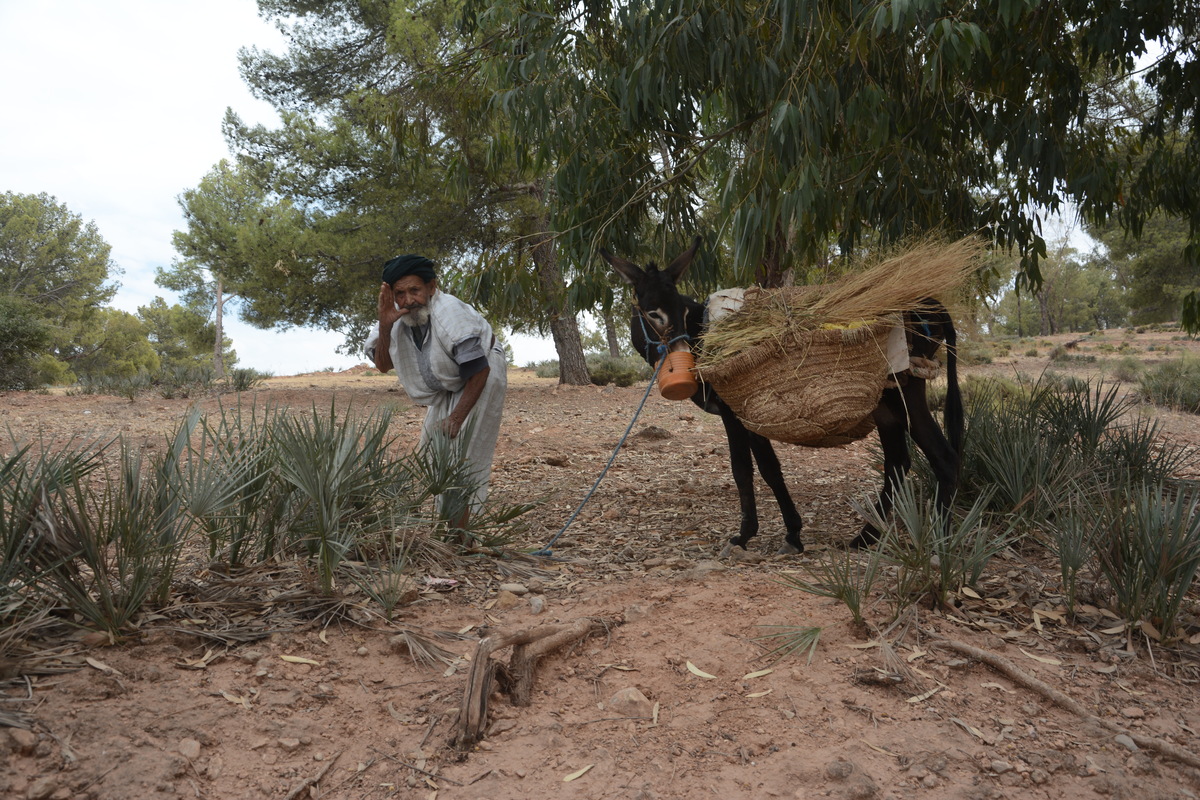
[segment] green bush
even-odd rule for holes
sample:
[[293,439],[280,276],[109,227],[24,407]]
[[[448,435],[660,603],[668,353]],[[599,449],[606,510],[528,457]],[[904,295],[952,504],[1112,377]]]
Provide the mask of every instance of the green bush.
[[1142,363],[1137,359],[1131,356],[1125,356],[1116,363],[1112,370],[1112,377],[1118,381],[1127,382],[1134,382],[1138,381],[1144,368]]
[[268,378],[273,376],[269,373],[263,373],[251,368],[235,368],[228,373],[228,383],[235,392],[242,392],[257,388]]
[[536,376],[543,378],[558,378],[560,374],[559,360],[555,359],[531,363],[530,365],[534,370]]
[[1138,394],[1141,399],[1154,404],[1191,413],[1200,413],[1200,363],[1192,359],[1181,359],[1176,361],[1163,363],[1143,372],[1139,378]]
[[649,379],[654,372],[644,360],[637,356],[622,356],[615,358],[607,354],[591,353],[585,356],[587,365],[593,384],[598,385],[614,384],[623,387],[631,386],[636,382]]

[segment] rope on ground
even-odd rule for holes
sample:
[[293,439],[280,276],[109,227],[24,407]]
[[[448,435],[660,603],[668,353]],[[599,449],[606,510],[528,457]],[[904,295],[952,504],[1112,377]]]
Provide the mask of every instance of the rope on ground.
[[587,494],[559,531],[551,538],[541,550],[533,551],[532,556],[548,557],[552,556],[551,547],[570,526],[596,491],[620,451],[642,411],[646,401],[655,384],[660,369],[665,360],[664,356],[672,343],[690,338],[685,335],[671,340],[658,346],[659,356],[654,372],[633,417],[605,466]]

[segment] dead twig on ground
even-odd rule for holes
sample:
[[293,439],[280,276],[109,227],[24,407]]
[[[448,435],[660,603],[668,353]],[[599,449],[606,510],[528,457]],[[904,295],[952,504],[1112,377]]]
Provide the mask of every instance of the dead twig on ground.
[[315,787],[324,777],[344,751],[339,751],[313,776],[304,779],[298,784],[286,795],[285,800],[295,800],[312,787]]
[[1109,731],[1128,736],[1139,747],[1151,750],[1185,764],[1200,768],[1200,756],[1168,741],[1143,734],[1133,732],[1118,723],[1092,714],[1080,703],[1059,690],[1023,671],[1006,658],[997,654],[959,641],[942,639],[937,644],[986,664],[1021,686],[1037,693],[1056,705],[1075,714],[1083,719]]
[[[549,654],[616,625],[617,621],[586,618],[564,626],[551,626],[486,637],[480,641],[473,656],[464,694],[454,744],[461,749],[469,748],[483,738],[488,719],[488,700],[496,684],[511,697],[514,705],[525,706],[530,704],[535,673],[539,661]],[[492,653],[511,646],[514,650],[507,665],[492,659]]]

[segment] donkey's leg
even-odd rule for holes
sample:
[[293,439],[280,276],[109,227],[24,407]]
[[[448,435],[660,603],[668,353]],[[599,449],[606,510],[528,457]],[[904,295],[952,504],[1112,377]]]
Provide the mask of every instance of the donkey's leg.
[[754,477],[750,438],[752,434],[747,430],[731,411],[726,408],[720,413],[727,433],[732,474],[738,491],[741,514],[741,523],[738,535],[730,539],[725,551],[734,546],[745,548],[748,541],[757,534],[759,526],[754,487]]
[[784,478],[781,465],[772,443],[764,437],[752,432],[748,432],[750,448],[758,466],[759,472],[772,491],[780,508],[785,528],[785,539],[777,554],[795,554],[802,553],[804,549],[800,534],[803,523],[792,499]]
[[936,421],[928,405],[926,391],[926,381],[912,377],[905,388],[905,399],[908,404],[910,427],[912,438],[929,462],[937,483],[935,501],[940,512],[946,516],[957,490],[960,472],[960,456],[950,444],[943,431]]
[[[904,479],[911,467],[911,459],[907,442],[908,420],[905,405],[906,401],[899,389],[889,388],[884,391],[880,404],[873,413],[884,456],[884,483],[875,508],[881,518],[885,518],[892,510],[894,490]],[[848,544],[850,548],[870,547],[879,540],[881,533],[873,524],[867,522],[860,533]]]

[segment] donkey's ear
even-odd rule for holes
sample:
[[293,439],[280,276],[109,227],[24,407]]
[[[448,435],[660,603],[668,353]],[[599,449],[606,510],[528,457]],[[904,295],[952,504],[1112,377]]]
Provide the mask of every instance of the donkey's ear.
[[599,253],[621,277],[629,283],[636,286],[645,279],[645,273],[641,268],[629,261],[611,254],[605,248],[600,248]]
[[664,271],[670,278],[673,282],[677,282],[692,261],[697,252],[702,240],[698,235],[694,240],[692,246],[685,252],[674,259],[667,267]]

